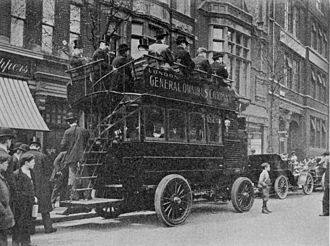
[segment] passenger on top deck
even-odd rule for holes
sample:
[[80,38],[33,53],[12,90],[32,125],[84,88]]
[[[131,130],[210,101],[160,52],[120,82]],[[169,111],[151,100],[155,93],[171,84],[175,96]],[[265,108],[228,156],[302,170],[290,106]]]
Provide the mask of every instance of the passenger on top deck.
[[[110,63],[110,57],[111,53],[109,49],[109,41],[104,40],[100,40],[99,43],[99,47],[93,54],[93,61],[96,61],[102,59],[104,60],[101,63],[102,75],[104,75],[111,71],[112,69],[112,67]],[[113,51],[112,54],[113,56]]]
[[171,50],[170,50],[168,45],[165,44],[165,42],[166,36],[170,35],[165,31],[161,29],[162,30],[158,30],[155,36],[156,40],[156,42],[150,45],[149,48],[149,55],[155,56],[163,59],[164,62],[159,62],[161,66],[165,68],[170,68],[174,63],[174,59]]
[[189,43],[184,36],[178,36],[176,40],[177,48],[177,49],[174,56],[175,56],[175,61],[185,66],[185,68],[180,67],[181,72],[186,76],[190,76],[193,71],[195,67],[195,63],[194,62],[191,58],[190,53],[186,50],[189,44]]
[[83,52],[83,50],[81,40],[74,40],[73,43],[74,43],[71,60],[70,59],[70,64],[73,68],[81,66],[87,63],[88,63],[89,59],[85,57],[82,56]]
[[207,74],[212,74],[213,71],[208,59],[207,59],[206,55],[207,53],[207,49],[203,47],[199,47],[197,51],[197,55],[193,60],[196,66],[196,68],[200,70],[209,73]]
[[117,74],[115,81],[120,84],[118,85],[118,89],[122,90],[126,89],[130,91],[131,89],[130,82],[132,82],[131,64],[127,64],[133,59],[129,56],[128,52],[130,49],[127,44],[120,44],[118,50],[118,54],[113,61],[112,65],[119,70],[117,71],[116,76]]
[[[228,72],[225,64],[223,61],[223,53],[218,52],[214,52],[213,57],[214,62],[213,62],[211,66],[212,66],[213,72],[218,76],[222,77],[223,79],[227,79],[228,77]],[[225,84],[224,80],[222,80],[220,81],[222,85],[228,85],[226,84]]]

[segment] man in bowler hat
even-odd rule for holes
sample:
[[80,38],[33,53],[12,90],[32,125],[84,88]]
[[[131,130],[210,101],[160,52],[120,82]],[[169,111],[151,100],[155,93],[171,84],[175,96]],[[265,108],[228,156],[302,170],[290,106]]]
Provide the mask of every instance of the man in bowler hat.
[[84,150],[87,144],[88,140],[90,136],[89,132],[85,128],[78,126],[78,119],[72,112],[68,112],[68,113],[65,119],[70,126],[64,133],[61,143],[61,151],[66,151],[65,159],[64,163],[68,166],[69,170],[68,187],[68,191],[70,194],[70,200],[79,200],[79,195],[76,190],[77,186],[76,177],[77,177],[78,165],[82,164],[83,158]]
[[211,66],[212,66],[213,72],[218,76],[222,77],[223,79],[227,79],[229,75],[228,76],[228,72],[226,66],[223,61],[223,53],[219,52],[215,52],[212,58],[214,61]]
[[322,153],[326,166],[325,176],[324,183],[324,193],[322,201],[322,214],[319,215],[322,216],[329,216],[329,171],[330,159],[330,155],[329,151]]
[[265,162],[266,163],[262,163],[261,166],[263,169],[259,177],[258,186],[262,191],[262,198],[263,202],[262,209],[262,213],[267,214],[271,213],[272,211],[268,209],[267,204],[267,203],[269,199],[269,194],[270,190],[271,180],[269,175],[270,167],[269,163]]
[[155,37],[156,38],[156,42],[150,45],[149,50],[149,55],[155,56],[163,59],[163,62],[159,62],[159,64],[165,68],[172,66],[174,62],[174,59],[171,51],[169,47],[165,42],[166,37],[169,35],[168,32],[167,32],[162,29],[158,30],[157,31]]
[[116,74],[116,81],[119,82],[118,89],[121,90],[125,90],[125,89],[129,91],[131,90],[131,86],[130,83],[132,80],[131,65],[127,64],[133,59],[129,56],[128,50],[129,52],[130,49],[127,44],[120,44],[118,48],[118,54],[113,61],[112,66],[113,64],[114,68],[119,69]]
[[176,40],[177,48],[174,54],[175,60],[177,62],[185,66],[184,68],[180,68],[181,72],[186,76],[190,76],[195,67],[195,63],[194,62],[191,58],[190,54],[187,50],[189,43],[186,38],[187,37],[182,36],[178,36]]
[[42,215],[42,219],[45,231],[45,233],[51,233],[56,231],[56,229],[52,227],[52,224],[50,216],[50,212],[53,210],[51,202],[51,194],[52,190],[51,187],[50,178],[52,171],[52,166],[48,158],[45,154],[41,152],[41,145],[40,141],[37,137],[33,137],[30,146],[30,150],[26,153],[33,154],[35,161],[34,171],[35,183],[35,194],[38,199],[39,211]]

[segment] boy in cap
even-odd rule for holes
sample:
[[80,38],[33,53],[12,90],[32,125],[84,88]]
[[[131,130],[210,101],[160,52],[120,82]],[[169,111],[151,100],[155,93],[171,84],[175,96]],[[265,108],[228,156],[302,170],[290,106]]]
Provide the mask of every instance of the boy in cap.
[[268,172],[270,171],[270,167],[269,163],[265,162],[266,163],[262,163],[261,166],[263,169],[263,170],[260,175],[258,183],[258,187],[261,188],[262,192],[263,205],[262,208],[262,213],[267,214],[271,213],[272,211],[269,210],[267,206],[267,203],[269,199],[269,194],[271,182],[270,177]]
[[325,176],[324,183],[324,193],[322,201],[322,203],[323,213],[319,215],[322,216],[329,216],[329,170],[330,154],[328,150],[321,155],[325,158],[324,159],[326,166]]

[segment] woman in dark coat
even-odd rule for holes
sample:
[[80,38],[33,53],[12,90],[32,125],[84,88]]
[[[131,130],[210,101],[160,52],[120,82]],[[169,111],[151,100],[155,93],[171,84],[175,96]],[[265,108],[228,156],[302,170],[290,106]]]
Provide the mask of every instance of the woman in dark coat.
[[16,190],[14,200],[14,216],[16,224],[13,228],[13,234],[12,236],[13,246],[27,246],[31,244],[30,233],[33,221],[32,214],[33,205],[37,200],[35,196],[34,180],[34,176],[32,170],[35,164],[34,156],[28,153],[24,153],[21,158],[20,162],[22,167],[14,172],[15,184]]
[[7,229],[8,229],[14,226],[14,217],[11,209],[9,203],[10,199],[10,195],[9,188],[8,184],[2,173],[6,171],[8,167],[8,161],[10,160],[10,156],[8,155],[2,155],[4,154],[0,155],[0,245],[2,246],[6,246],[8,245],[7,238]]

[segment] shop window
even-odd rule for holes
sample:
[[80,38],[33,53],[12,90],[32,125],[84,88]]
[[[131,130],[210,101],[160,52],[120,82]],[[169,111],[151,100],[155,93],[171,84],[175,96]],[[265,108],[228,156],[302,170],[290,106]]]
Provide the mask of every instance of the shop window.
[[204,117],[202,114],[196,113],[190,113],[189,116],[189,138],[190,142],[205,142],[205,126]]
[[66,126],[67,126],[67,124],[65,120],[67,106],[63,103],[49,99],[47,99],[44,116],[46,123],[52,125],[61,127]]
[[139,121],[140,123],[139,116],[139,112],[137,109],[137,107],[128,107],[126,111],[126,115],[128,116],[125,121],[126,125],[125,126],[124,136],[126,140],[139,140],[140,138],[140,126]]
[[23,40],[24,28],[26,16],[26,0],[11,0],[11,30],[10,43],[13,45],[23,47]]
[[211,143],[216,143],[221,144],[222,142],[222,134],[221,125],[221,121],[220,117],[213,115],[208,115],[207,118],[208,136],[208,141]]
[[179,110],[174,110],[172,109],[168,111],[168,137],[170,141],[185,141],[187,140],[186,135],[186,125],[185,114],[183,111]]
[[145,109],[145,135],[147,140],[164,141],[165,139],[165,118],[164,109],[159,107],[148,107],[146,108]]

